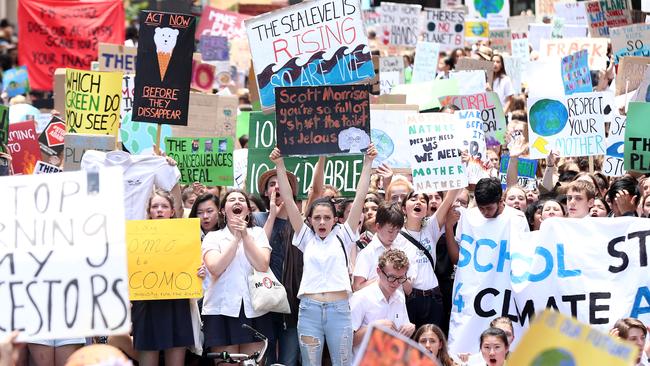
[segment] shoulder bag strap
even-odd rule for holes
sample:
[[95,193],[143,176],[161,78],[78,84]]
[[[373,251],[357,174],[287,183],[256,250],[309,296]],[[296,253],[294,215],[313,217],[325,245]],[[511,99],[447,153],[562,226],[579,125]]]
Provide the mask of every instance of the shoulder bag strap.
[[432,257],[430,252],[418,241],[414,238],[407,232],[401,229],[400,234],[420,250],[424,252],[425,255],[428,259],[435,274],[435,263]]

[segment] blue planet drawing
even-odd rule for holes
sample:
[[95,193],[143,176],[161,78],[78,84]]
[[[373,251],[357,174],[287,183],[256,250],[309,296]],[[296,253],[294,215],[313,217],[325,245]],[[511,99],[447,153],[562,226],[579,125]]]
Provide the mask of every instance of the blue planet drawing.
[[387,159],[393,154],[395,147],[394,142],[388,134],[382,130],[373,128],[371,131],[371,138],[377,150],[378,154],[375,161],[382,162]]
[[[131,120],[132,113],[128,112],[124,117],[120,129],[120,133],[124,147],[132,154],[139,154],[153,151],[153,143],[155,145],[157,125],[154,123],[136,122]],[[163,124],[161,130],[161,144],[160,149],[165,151],[166,147],[164,142],[166,137],[172,137],[172,129],[170,125]]]
[[556,100],[546,99],[541,99],[533,104],[533,105],[530,109],[529,117],[531,129],[537,134],[541,136],[551,136],[556,134],[563,130],[568,120],[568,112],[565,106],[560,102]]
[[554,349],[549,349],[544,351],[535,357],[531,366],[575,366],[576,362],[574,358],[570,352],[564,349],[558,348]]
[[503,8],[504,4],[504,0],[474,0],[474,6],[476,10],[480,13],[483,18],[486,18],[488,13],[500,13]]
[[606,151],[606,154],[610,156],[623,159],[624,157],[623,149],[622,148],[624,144],[624,142],[618,142],[609,146]]
[[471,30],[473,34],[479,36],[483,34],[485,30],[483,24],[477,22],[472,25]]

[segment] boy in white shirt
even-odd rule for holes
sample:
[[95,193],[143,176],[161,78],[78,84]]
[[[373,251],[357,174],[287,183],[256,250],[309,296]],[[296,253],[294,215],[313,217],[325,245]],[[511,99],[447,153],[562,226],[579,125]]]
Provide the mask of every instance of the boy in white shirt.
[[356,353],[370,324],[381,325],[399,332],[407,337],[411,337],[415,330],[415,325],[409,321],[404,293],[396,290],[407,280],[406,274],[409,267],[408,257],[404,252],[398,249],[388,249],[379,257],[376,269],[378,280],[354,293],[350,301],[352,325],[354,331],[353,344]]

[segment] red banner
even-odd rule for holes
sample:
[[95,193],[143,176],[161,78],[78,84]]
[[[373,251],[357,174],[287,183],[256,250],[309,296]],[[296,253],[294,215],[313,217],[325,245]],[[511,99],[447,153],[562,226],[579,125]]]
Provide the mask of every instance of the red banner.
[[58,68],[71,68],[89,70],[91,62],[97,59],[98,42],[122,44],[125,38],[124,11],[122,0],[79,1],[35,0],[22,0],[18,2],[19,52],[20,63],[27,66],[31,88],[38,90],[53,90],[53,72]]
[[202,35],[221,36],[226,37],[230,40],[237,38],[247,39],[245,26],[243,22],[251,16],[234,12],[217,9],[209,6],[205,6],[202,13],[195,35],[196,40],[199,40]]

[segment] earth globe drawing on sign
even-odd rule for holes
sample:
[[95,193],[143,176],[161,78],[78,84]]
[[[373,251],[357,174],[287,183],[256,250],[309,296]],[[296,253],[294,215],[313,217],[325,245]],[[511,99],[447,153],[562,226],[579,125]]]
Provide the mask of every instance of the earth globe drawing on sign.
[[476,10],[480,13],[483,18],[487,18],[487,13],[500,13],[503,8],[504,4],[504,0],[474,0],[474,6]]
[[371,129],[371,139],[375,146],[377,150],[378,154],[376,158],[377,162],[382,162],[387,159],[393,154],[395,147],[394,142],[388,134],[382,130],[378,129]]
[[548,349],[536,356],[530,366],[575,366],[576,362],[574,358],[570,352],[564,349],[558,348]]
[[565,106],[560,102],[556,100],[546,99],[541,99],[533,104],[530,110],[529,120],[531,129],[537,134],[541,136],[551,136],[556,134],[563,130],[568,120],[568,112]]
[[482,35],[485,31],[484,25],[479,22],[475,22],[471,27],[471,31],[474,35],[478,36]]

